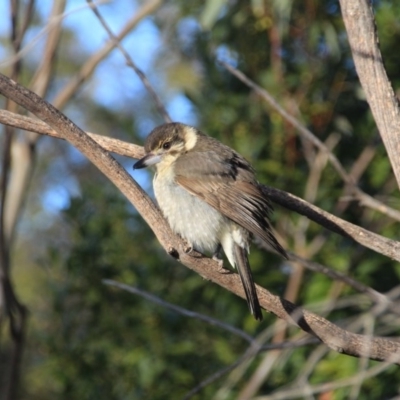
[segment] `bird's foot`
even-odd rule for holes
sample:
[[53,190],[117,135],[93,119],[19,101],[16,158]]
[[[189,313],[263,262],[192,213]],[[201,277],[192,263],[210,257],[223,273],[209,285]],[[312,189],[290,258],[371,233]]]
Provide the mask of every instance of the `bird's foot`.
[[174,247],[170,246],[167,251],[169,255],[171,255],[173,258],[178,259],[179,259],[179,253]]
[[190,243],[184,240],[184,241],[183,249],[184,253],[191,255],[189,254],[192,253],[193,249],[193,245]]
[[223,264],[223,260],[224,259],[220,258],[219,252],[216,252],[212,257],[212,259],[218,263],[218,272],[221,273],[226,273],[230,270],[225,269]]

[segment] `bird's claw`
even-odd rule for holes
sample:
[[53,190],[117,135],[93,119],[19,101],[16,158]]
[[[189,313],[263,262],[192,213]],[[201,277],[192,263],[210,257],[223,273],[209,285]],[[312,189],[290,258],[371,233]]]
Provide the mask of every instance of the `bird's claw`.
[[179,259],[179,253],[174,247],[170,246],[167,251],[169,255],[171,255],[173,258],[178,259]]
[[224,268],[223,263],[223,259],[219,258],[219,254],[214,254],[212,257],[212,259],[218,263],[218,272],[221,273],[225,273],[228,271]]
[[185,242],[183,248],[184,253],[189,254],[193,251],[193,246],[189,243]]

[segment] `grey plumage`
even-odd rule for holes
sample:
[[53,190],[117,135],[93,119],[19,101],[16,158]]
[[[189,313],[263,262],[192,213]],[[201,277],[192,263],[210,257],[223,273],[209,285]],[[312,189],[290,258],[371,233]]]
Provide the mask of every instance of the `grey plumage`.
[[249,242],[250,234],[256,235],[286,258],[286,253],[274,236],[268,219],[272,208],[256,180],[253,168],[242,156],[227,146],[192,127],[177,123],[169,123],[161,126],[153,130],[146,140],[145,145],[146,156],[135,164],[134,168],[140,168],[157,163],[157,171],[153,183],[157,200],[172,229],[183,237],[199,252],[215,252],[220,243],[230,263],[237,268],[244,287],[250,310],[256,319],[262,320],[261,310],[248,260]]

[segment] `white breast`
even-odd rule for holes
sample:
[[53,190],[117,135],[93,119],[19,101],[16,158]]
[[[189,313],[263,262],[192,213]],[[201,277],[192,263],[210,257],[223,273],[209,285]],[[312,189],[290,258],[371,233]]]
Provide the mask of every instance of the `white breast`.
[[217,247],[228,226],[232,225],[230,221],[220,213],[200,199],[192,195],[174,182],[172,175],[168,176],[163,175],[163,179],[159,179],[156,173],[153,183],[156,199],[164,215],[167,219],[173,231],[186,239],[193,248],[200,252],[215,252]]

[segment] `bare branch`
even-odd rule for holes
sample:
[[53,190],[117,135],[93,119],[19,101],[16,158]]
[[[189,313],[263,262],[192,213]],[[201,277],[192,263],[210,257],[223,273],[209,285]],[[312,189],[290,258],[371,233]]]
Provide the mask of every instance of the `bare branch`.
[[[87,60],[75,76],[73,76],[65,86],[58,94],[54,100],[53,103],[57,108],[62,109],[65,105],[76,92],[83,82],[91,75],[95,68],[116,46],[116,42],[110,40],[96,53]],[[143,3],[143,6],[138,11],[124,26],[116,37],[118,41],[122,40],[142,19],[153,12],[162,4],[162,0],[150,0]]]
[[[357,291],[366,294],[374,303],[390,305],[391,301],[384,295],[354,279],[341,272],[320,264],[303,258],[289,251],[288,253],[289,259],[300,263],[310,270],[319,273],[323,274],[335,280],[343,282]],[[400,308],[396,305],[392,304],[391,308],[393,312],[400,313]]]
[[205,322],[211,325],[216,326],[236,335],[247,341],[247,342],[251,344],[255,341],[253,337],[249,335],[245,332],[231,325],[229,325],[209,316],[192,311],[176,305],[170,303],[148,292],[138,288],[115,281],[107,279],[104,279],[102,282],[107,285],[116,287],[142,297],[149,301],[180,314],[187,317],[197,319]]
[[63,18],[62,18],[65,8],[66,0],[53,1],[53,6],[49,20],[54,21],[51,31],[48,32],[45,49],[39,65],[29,87],[31,87],[33,91],[41,96],[44,96],[48,88],[54,66],[54,60],[55,54],[59,45],[59,40],[61,35]]
[[282,400],[297,399],[300,397],[308,396],[314,394],[332,391],[336,389],[345,387],[353,384],[359,380],[361,375],[363,379],[365,379],[376,376],[390,367],[391,366],[385,363],[374,366],[366,371],[363,371],[348,378],[341,379],[331,382],[318,384],[312,386],[309,384],[298,387],[278,391],[270,395],[264,396],[258,396],[256,400]]
[[[10,176],[5,204],[6,213],[5,218],[5,231],[11,242],[15,232],[15,228],[28,192],[28,189],[34,169],[36,150],[36,145],[39,135],[31,133],[22,137],[21,140],[13,140],[11,149],[12,153],[10,172]],[[50,18],[52,29],[48,31],[47,39],[43,57],[41,62],[32,81],[32,90],[44,98],[50,81],[54,56],[57,48],[62,26],[62,17],[65,6],[65,0],[53,2],[53,7]],[[26,11],[32,17],[32,4]],[[28,21],[24,24],[28,27]]]
[[[67,16],[84,8],[88,8],[86,4],[78,7],[67,13],[62,14],[59,18],[53,19],[47,23],[45,27],[42,29],[19,50],[18,53],[13,56],[9,57],[5,60],[0,62],[0,65],[3,67],[14,64],[23,58],[37,43],[45,34],[49,32],[50,36],[54,25],[58,25],[60,21],[66,18]],[[26,7],[26,16],[21,28],[20,32],[24,32],[29,26],[30,20],[34,14],[33,12],[34,0],[29,0],[28,4]],[[111,0],[98,0],[98,4],[101,2],[107,2]]]
[[[348,174],[336,156],[327,148],[325,144],[318,139],[312,132],[303,125],[294,117],[281,107],[269,93],[247,77],[242,72],[225,62],[219,61],[226,69],[259,95],[264,100],[280,115],[288,122],[297,129],[301,136],[312,143],[316,147],[320,150],[326,153],[330,162],[344,182],[351,188],[354,195],[361,203],[363,205],[385,214],[394,219],[400,222],[400,212],[391,208],[368,195],[356,186],[352,176]],[[398,132],[399,130],[392,132]]]
[[161,100],[144,73],[136,64],[127,52],[124,47],[120,44],[120,40],[115,36],[109,27],[105,20],[101,15],[98,9],[92,0],[87,0],[87,2],[103,27],[106,31],[114,44],[120,50],[124,57],[127,63],[136,73],[142,82],[145,87],[152,97],[155,104],[160,114],[164,119],[165,122],[172,122],[172,121]]
[[[129,199],[149,225],[166,251],[178,259],[185,265],[206,279],[215,283],[243,298],[246,297],[238,274],[221,274],[217,262],[207,258],[195,252],[188,254],[184,251],[185,245],[180,238],[174,235],[161,213],[147,195],[111,155],[86,134],[64,115],[47,102],[32,92],[8,78],[0,74],[0,93],[14,101],[31,112],[51,126],[80,151],[102,172],[106,175],[125,196]],[[257,287],[261,306],[287,322],[295,325],[319,339],[332,349],[339,352],[357,357],[366,357],[376,360],[400,364],[400,342],[383,338],[365,336],[349,332],[322,318],[272,294],[264,288]]]
[[278,350],[291,349],[301,347],[312,344],[316,344],[312,341],[299,340],[301,341],[288,341],[266,345],[255,347],[257,346],[252,346],[238,359],[233,363],[222,369],[221,369],[205,379],[188,392],[183,398],[183,400],[188,400],[207,386],[229,373],[242,364],[246,362],[254,357],[261,352],[274,350]]
[[[331,231],[352,239],[361,245],[371,249],[400,262],[400,242],[389,239],[343,220],[291,194],[278,189],[263,185],[263,190],[270,199],[279,205],[303,215]],[[43,122],[27,117],[8,112],[4,110],[0,110],[0,123],[43,134],[62,139],[64,138],[62,133],[56,131]],[[87,134],[105,149],[114,153],[138,159],[144,155],[144,151],[142,147],[119,140],[99,135],[92,133]]]
[[294,195],[272,187],[262,185],[263,192],[274,202],[284,207],[292,210],[304,215],[328,229],[341,235],[352,239],[362,245],[395,260],[400,261],[400,242],[389,239],[374,233],[337,217],[305,201]]
[[[64,139],[64,137],[45,123],[35,118],[31,118],[4,110],[0,110],[0,123],[21,129],[38,133],[42,135],[46,135],[60,139]],[[87,133],[90,137],[107,150],[120,155],[138,159],[144,156],[144,150],[142,146],[129,143],[116,139],[93,133]]]
[[371,2],[364,0],[340,0],[342,14],[354,60],[355,66],[362,86],[387,152],[400,189],[400,160],[399,156],[400,152],[400,110],[398,102],[386,73],[378,43],[379,43]]

